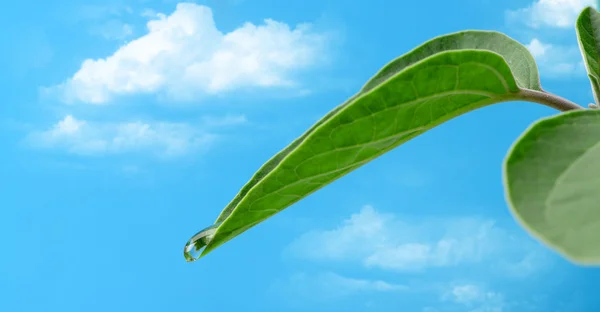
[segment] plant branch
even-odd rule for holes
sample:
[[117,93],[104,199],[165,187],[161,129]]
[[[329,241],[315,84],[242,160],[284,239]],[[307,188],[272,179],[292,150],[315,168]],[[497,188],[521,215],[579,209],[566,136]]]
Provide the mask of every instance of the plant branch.
[[542,91],[538,91],[527,89],[522,89],[517,96],[518,99],[537,103],[553,108],[563,112],[573,110],[579,110],[584,108],[575,103],[554,94]]

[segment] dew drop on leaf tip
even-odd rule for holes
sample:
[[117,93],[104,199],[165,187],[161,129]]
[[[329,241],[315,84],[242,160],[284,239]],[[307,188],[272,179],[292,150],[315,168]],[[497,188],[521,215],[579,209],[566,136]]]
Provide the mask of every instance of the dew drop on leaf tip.
[[208,244],[212,239],[220,223],[214,224],[202,230],[193,236],[186,244],[184,248],[184,256],[187,262],[192,262],[198,260],[203,250]]

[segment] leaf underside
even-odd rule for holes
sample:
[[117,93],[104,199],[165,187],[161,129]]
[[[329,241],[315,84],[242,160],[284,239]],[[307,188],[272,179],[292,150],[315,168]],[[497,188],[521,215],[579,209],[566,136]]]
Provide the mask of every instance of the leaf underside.
[[515,217],[532,235],[545,243],[568,259],[578,264],[600,265],[600,161],[600,110],[580,110],[562,114],[541,120],[531,125],[515,143],[509,152],[504,164],[504,177],[507,200]]
[[442,123],[467,112],[491,104],[519,99],[520,89],[541,90],[537,68],[532,56],[524,46],[501,33],[484,31],[466,31],[439,37],[427,42],[388,64],[364,85],[363,89],[341,105],[335,108],[301,136],[264,164],[222,212],[215,223],[221,223],[203,252],[202,257],[229,240],[337,179],[401,144]]

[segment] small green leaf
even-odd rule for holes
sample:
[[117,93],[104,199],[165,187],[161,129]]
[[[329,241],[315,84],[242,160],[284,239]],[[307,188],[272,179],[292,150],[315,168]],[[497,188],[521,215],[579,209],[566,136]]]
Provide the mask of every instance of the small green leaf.
[[399,145],[444,122],[469,111],[498,102],[529,99],[522,91],[542,92],[537,67],[529,51],[516,41],[500,33],[484,31],[465,31],[442,36],[427,42],[388,64],[355,95],[343,104],[334,109],[301,136],[264,164],[221,213],[215,223],[221,223],[203,251],[202,257],[222,244],[335,180]]
[[576,31],[578,39],[579,47],[581,51],[593,91],[596,104],[600,104],[600,87],[599,83],[600,77],[600,13],[591,7],[586,7],[580,14],[576,23]]
[[570,260],[579,264],[600,265],[600,161],[600,110],[579,110],[540,120],[529,127],[515,143],[509,152],[504,165],[504,182],[507,200],[515,217],[530,233]]

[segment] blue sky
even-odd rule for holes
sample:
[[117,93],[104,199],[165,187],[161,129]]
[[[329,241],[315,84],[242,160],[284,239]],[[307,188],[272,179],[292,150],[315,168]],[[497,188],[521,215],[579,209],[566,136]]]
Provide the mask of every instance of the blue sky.
[[501,180],[501,163],[510,145],[533,120],[557,113],[535,104],[517,102],[492,106],[453,120],[384,155],[233,240],[196,263],[186,263],[182,254],[184,243],[201,228],[210,225],[246,181],[266,161],[327,112],[353,94],[386,63],[432,37],[464,29],[499,30],[527,45],[538,61],[544,88],[586,106],[593,99],[577,47],[573,24],[579,10],[595,1],[508,0],[406,1],[305,1],[227,0],[182,3],[164,0],[55,1],[21,0],[0,4],[2,90],[0,102],[0,138],[3,148],[0,158],[0,311],[360,311],[402,311],[431,312],[454,311],[600,311],[600,269],[577,267],[540,245],[515,224],[505,204]]

